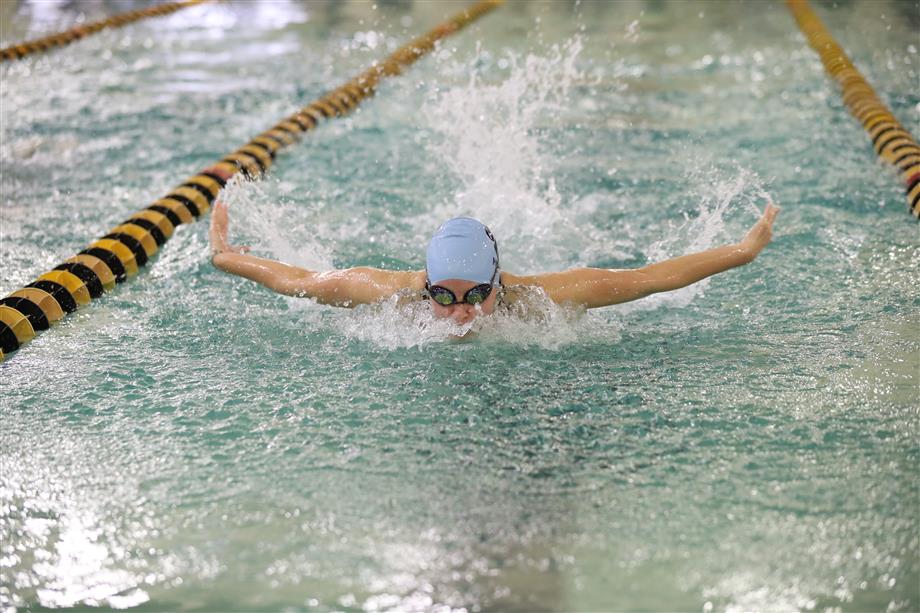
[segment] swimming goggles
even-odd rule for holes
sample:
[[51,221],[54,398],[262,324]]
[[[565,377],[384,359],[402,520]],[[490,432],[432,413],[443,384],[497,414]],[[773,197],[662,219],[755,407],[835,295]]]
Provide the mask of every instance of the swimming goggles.
[[426,279],[425,290],[425,298],[430,298],[442,306],[450,306],[456,304],[467,304],[478,305],[483,303],[490,295],[496,283],[500,281],[499,269],[496,258],[495,266],[490,283],[486,283],[475,286],[465,292],[462,300],[457,300],[456,296],[450,289],[437,285],[431,285]]
[[465,292],[462,300],[457,300],[456,296],[450,289],[437,285],[431,286],[426,283],[427,296],[442,306],[450,306],[454,304],[467,304],[478,305],[483,303],[489,296],[493,289],[494,285],[490,283],[478,285],[470,289]]

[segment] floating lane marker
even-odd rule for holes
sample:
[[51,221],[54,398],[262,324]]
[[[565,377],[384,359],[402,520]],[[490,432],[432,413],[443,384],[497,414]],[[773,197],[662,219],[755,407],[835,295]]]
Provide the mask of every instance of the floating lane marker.
[[211,0],[183,0],[128,12],[88,24],[77,26],[65,31],[0,49],[0,62],[20,59],[28,55],[46,51],[52,48],[64,46],[87,36],[108,28],[120,27],[133,22],[150,17],[167,15],[187,7],[193,6]]
[[852,63],[846,54],[805,0],[787,0],[787,4],[810,45],[817,51],[827,72],[840,85],[844,102],[853,116],[858,119],[869,136],[877,155],[897,168],[905,185],[909,210],[914,217],[920,219],[920,148],[912,136],[899,122]]
[[204,170],[184,181],[166,195],[114,227],[101,238],[25,287],[0,300],[0,359],[29,341],[35,334],[137,274],[173,234],[177,226],[192,222],[208,213],[213,202],[230,177],[238,173],[254,179],[264,175],[274,162],[277,151],[298,141],[301,135],[327,119],[348,114],[363,100],[373,95],[382,78],[400,74],[402,70],[432,50],[439,40],[459,30],[501,4],[504,0],[482,0],[450,18],[426,34],[410,42],[348,82],[293,114]]

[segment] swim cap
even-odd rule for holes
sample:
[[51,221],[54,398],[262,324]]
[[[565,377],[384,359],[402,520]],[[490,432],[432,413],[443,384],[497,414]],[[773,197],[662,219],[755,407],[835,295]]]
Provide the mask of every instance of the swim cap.
[[426,269],[429,282],[433,284],[449,279],[457,279],[481,284],[494,283],[499,261],[497,244],[492,234],[486,226],[477,220],[466,217],[458,217],[449,220],[440,226],[428,245],[426,260]]

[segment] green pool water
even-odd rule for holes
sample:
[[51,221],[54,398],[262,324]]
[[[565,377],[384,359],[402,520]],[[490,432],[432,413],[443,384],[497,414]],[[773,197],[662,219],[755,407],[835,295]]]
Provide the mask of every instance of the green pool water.
[[[739,239],[769,195],[783,206],[773,242],[755,263],[679,292],[579,315],[546,304],[535,320],[492,319],[471,342],[452,342],[424,310],[398,310],[392,305],[342,311],[280,296],[210,266],[206,221],[181,227],[141,275],[70,316],[0,363],[0,610],[101,607],[147,610],[486,611],[496,610],[913,611],[920,609],[919,235],[894,172],[880,164],[782,2],[648,2],[511,2],[442,45],[346,118],[325,124],[279,157],[264,182],[229,186],[233,237],[261,254],[309,267],[380,266],[421,269],[426,240],[443,219],[463,213],[481,218],[497,234],[505,270],[523,273],[583,266],[630,267]],[[94,36],[60,50],[0,67],[0,288],[5,294],[25,285],[182,181],[463,6],[453,2],[265,2],[204,5]],[[918,2],[815,2],[815,9],[903,124],[918,135]],[[146,4],[2,4],[0,38],[3,45]]]

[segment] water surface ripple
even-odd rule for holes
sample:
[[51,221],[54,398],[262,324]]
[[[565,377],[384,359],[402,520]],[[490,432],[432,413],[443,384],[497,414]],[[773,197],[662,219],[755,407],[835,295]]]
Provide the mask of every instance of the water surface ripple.
[[[326,124],[280,158],[267,181],[229,187],[235,237],[263,253],[305,266],[423,267],[424,241],[447,215],[475,214],[496,231],[505,268],[519,273],[579,266],[630,267],[739,238],[768,193],[784,206],[773,243],[755,264],[674,294],[580,315],[546,307],[534,322],[493,321],[472,342],[448,343],[418,314],[384,306],[340,311],[286,298],[215,270],[207,259],[206,222],[181,227],[144,273],[39,336],[0,367],[0,611],[97,606],[150,610],[916,610],[920,605],[918,374],[920,370],[920,247],[894,173],[881,166],[781,3],[649,2],[509,3],[385,86],[353,116]],[[461,5],[452,3],[276,2],[210,4],[92,36],[67,48],[0,67],[0,291],[16,290],[206,164],[330,89]],[[822,17],[906,127],[920,122],[916,1],[816,4]],[[75,24],[78,5],[38,3],[3,10],[3,45]],[[91,3],[83,19],[99,18],[112,5]]]

